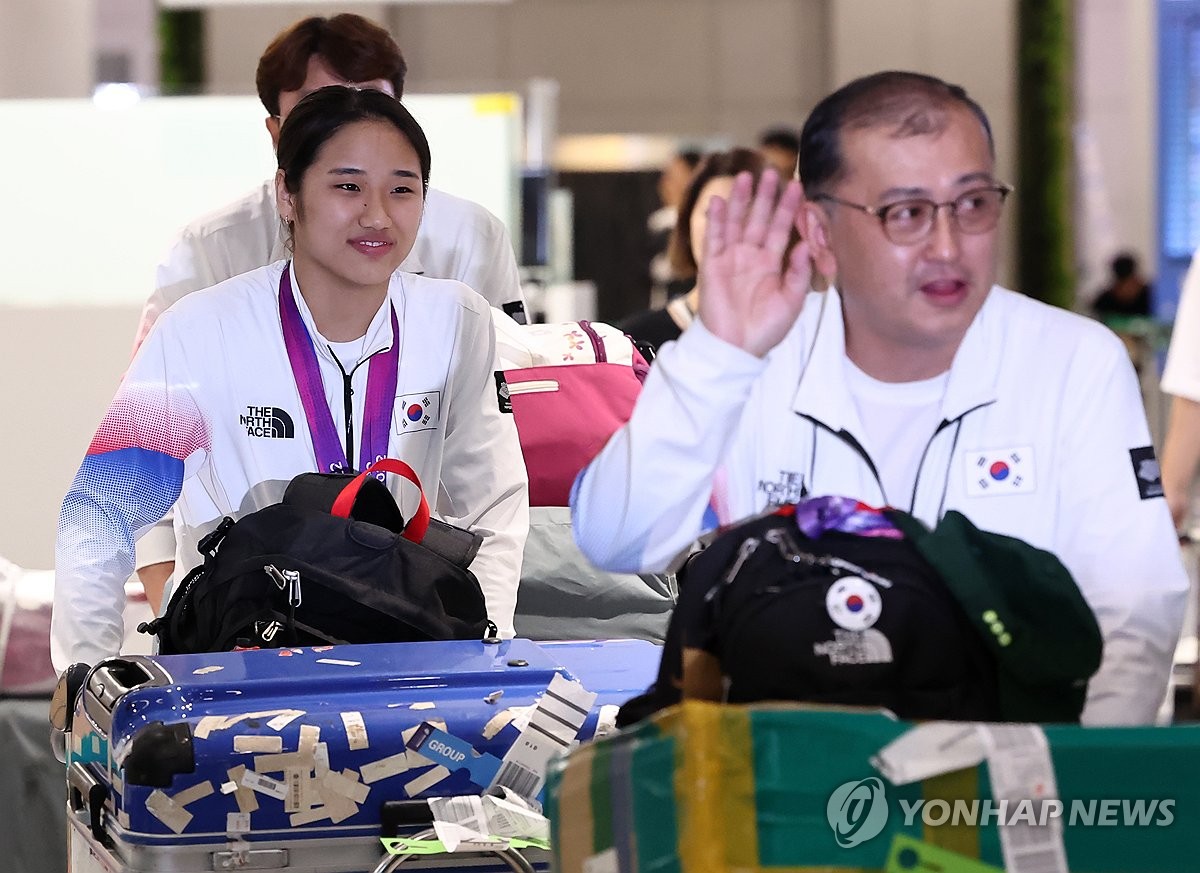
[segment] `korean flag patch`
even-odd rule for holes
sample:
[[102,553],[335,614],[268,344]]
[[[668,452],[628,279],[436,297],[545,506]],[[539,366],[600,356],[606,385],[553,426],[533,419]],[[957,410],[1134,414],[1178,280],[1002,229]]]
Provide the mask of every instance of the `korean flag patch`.
[[1036,481],[1033,451],[1031,445],[1011,448],[967,451],[964,455],[964,462],[966,481],[966,493],[968,497],[1001,496],[1033,493],[1036,489]]
[[1147,446],[1129,450],[1135,478],[1141,499],[1145,500],[1164,496],[1159,463],[1156,458],[1153,446]]
[[396,409],[396,433],[404,434],[436,429],[440,420],[440,390],[403,395],[397,398]]

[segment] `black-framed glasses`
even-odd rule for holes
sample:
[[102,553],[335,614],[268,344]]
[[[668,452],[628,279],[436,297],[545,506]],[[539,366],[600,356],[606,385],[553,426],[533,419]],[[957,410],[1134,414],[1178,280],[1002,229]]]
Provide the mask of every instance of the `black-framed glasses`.
[[817,201],[824,200],[861,211],[878,219],[887,238],[895,245],[913,245],[925,240],[932,231],[939,209],[948,208],[954,229],[965,234],[980,234],[995,229],[1006,198],[1013,190],[1012,186],[1001,184],[971,190],[950,201],[937,202],[924,198],[905,199],[877,207],[850,202],[828,194],[818,194],[810,199]]

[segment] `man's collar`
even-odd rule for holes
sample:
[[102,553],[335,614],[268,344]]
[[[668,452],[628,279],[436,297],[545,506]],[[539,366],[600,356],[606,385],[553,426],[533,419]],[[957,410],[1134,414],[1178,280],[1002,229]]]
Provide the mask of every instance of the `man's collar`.
[[[811,294],[807,303],[820,305],[823,309],[810,324],[815,335],[807,347],[807,362],[801,361],[802,372],[792,405],[793,411],[817,420],[834,431],[846,430],[858,434],[862,429],[856,405],[850,392],[845,370],[845,330],[840,295],[832,286],[824,295]],[[997,290],[993,288],[966,333],[952,363],[942,407],[943,419],[950,421],[981,405],[995,400],[1000,356],[1002,314],[997,311],[1002,305]]]

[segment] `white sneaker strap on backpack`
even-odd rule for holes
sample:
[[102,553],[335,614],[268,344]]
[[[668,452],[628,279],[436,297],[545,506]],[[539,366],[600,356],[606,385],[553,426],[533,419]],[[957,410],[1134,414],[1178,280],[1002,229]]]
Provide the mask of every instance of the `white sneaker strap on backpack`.
[[378,472],[391,473],[401,476],[417,486],[420,502],[417,511],[405,526],[401,536],[415,543],[421,543],[424,538],[430,524],[431,513],[418,476],[408,464],[397,459],[383,458],[370,465],[347,484],[337,497],[331,509],[331,515],[349,518],[359,491],[368,476]]

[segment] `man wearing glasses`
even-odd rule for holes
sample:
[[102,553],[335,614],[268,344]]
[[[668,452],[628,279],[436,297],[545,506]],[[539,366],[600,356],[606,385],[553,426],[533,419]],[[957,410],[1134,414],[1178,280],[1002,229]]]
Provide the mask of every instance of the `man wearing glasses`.
[[[1057,554],[1076,579],[1105,633],[1104,662],[1090,685],[1083,720],[1089,724],[1150,723],[1164,697],[1188,588],[1131,364],[1118,338],[1091,321],[996,286],[998,220],[1010,188],[995,177],[993,139],[985,113],[962,89],[925,75],[891,72],[855,80],[817,104],[802,132],[799,180],[784,187],[770,171],[755,192],[747,175],[739,178],[727,203],[718,198],[710,209],[698,322],[658,357],[631,421],[580,476],[572,498],[576,538],[587,556],[608,570],[661,571],[701,533],[777,504],[817,495],[843,495],[908,511],[932,526],[951,508],[965,514],[980,528],[1016,537]],[[810,293],[810,260],[834,285],[824,294]],[[794,225],[804,241],[787,251]]]

